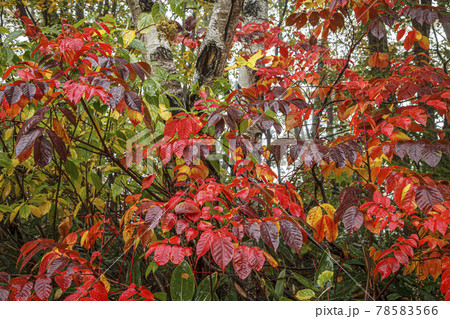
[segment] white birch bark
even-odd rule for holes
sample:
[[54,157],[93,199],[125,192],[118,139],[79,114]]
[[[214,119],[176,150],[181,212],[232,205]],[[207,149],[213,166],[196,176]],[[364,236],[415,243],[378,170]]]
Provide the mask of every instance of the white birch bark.
[[233,39],[238,22],[238,19],[243,6],[244,0],[216,0],[215,2],[208,29],[200,47],[194,75],[194,84],[197,80],[200,86],[212,87],[215,80],[223,74],[231,47],[233,43]]
[[[174,63],[171,48],[167,40],[161,39],[158,36],[158,32],[155,26],[152,26],[147,34],[143,34],[140,40],[145,44],[146,51],[142,53],[144,61],[148,63],[152,63],[153,65],[164,69],[169,75],[178,73]],[[139,17],[142,11],[139,5],[139,0],[127,0],[135,26],[137,26]],[[181,100],[182,98],[182,90],[180,82],[172,80],[167,83],[170,93],[174,95]],[[171,98],[171,102],[173,102]]]

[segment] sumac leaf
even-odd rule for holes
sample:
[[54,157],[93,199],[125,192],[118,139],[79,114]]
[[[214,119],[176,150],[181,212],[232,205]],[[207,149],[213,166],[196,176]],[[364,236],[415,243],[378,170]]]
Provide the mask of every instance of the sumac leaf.
[[34,287],[37,297],[41,300],[47,300],[49,297],[52,291],[51,280],[50,278],[37,278]]
[[7,102],[11,105],[19,101],[23,94],[21,89],[20,88],[20,87],[12,85],[8,85],[4,90],[4,94]]
[[147,226],[147,229],[150,230],[156,227],[159,223],[161,219],[165,212],[163,208],[159,206],[154,206],[149,208],[146,214],[145,218],[145,222]]
[[244,226],[245,231],[248,236],[258,242],[260,238],[260,225],[256,222],[252,222],[254,223],[250,223]]
[[10,293],[10,289],[9,286],[5,285],[0,285],[0,301],[6,301]]
[[34,144],[37,138],[42,134],[43,130],[42,128],[36,128],[31,130],[20,138],[17,143],[16,148],[16,155],[17,157],[29,150]]
[[20,86],[22,93],[26,97],[31,101],[35,95],[37,90],[35,85],[31,83],[22,83]]
[[262,268],[264,264],[265,258],[263,253],[259,248],[255,247],[251,247],[249,250],[249,262],[252,268],[259,272]]
[[422,185],[418,187],[417,186],[416,195],[416,201],[417,205],[422,211],[426,213],[430,211],[431,211],[433,205],[443,203],[444,199],[442,195],[437,188],[430,186],[426,185]]
[[244,280],[250,275],[252,268],[249,262],[249,247],[245,246],[241,246],[236,248],[234,252],[233,263],[234,268],[239,277],[243,280]]
[[266,244],[271,248],[276,251],[278,247],[279,243],[279,238],[278,229],[276,225],[273,222],[269,221],[265,221],[260,224],[261,237]]
[[281,232],[288,246],[295,250],[300,256],[300,254],[303,242],[303,238],[301,230],[292,222],[288,220],[281,219],[279,221]]
[[217,235],[211,244],[211,253],[214,261],[218,264],[220,268],[224,271],[226,267],[233,258],[234,252],[234,247],[232,243],[230,238],[226,237],[218,237]]
[[212,240],[214,239],[214,232],[210,231],[205,231],[205,232],[201,234],[199,239],[197,243],[196,250],[197,258],[199,258],[208,252],[210,248]]
[[427,143],[429,144],[425,144],[422,150],[422,160],[426,163],[433,168],[437,166],[441,159],[441,155],[440,150],[441,149],[440,145],[433,143]]
[[122,99],[125,90],[124,89],[122,86],[118,86],[111,88],[112,89],[108,92],[111,94],[110,99],[110,105],[112,108],[116,108],[116,107]]
[[179,203],[175,208],[175,213],[182,214],[194,214],[201,213],[200,209],[195,205],[191,203],[187,202],[181,202],[183,203]]
[[424,143],[419,141],[411,143],[408,143],[407,149],[407,153],[410,158],[417,163],[418,163],[422,156],[422,151],[424,147]]
[[50,130],[46,130],[47,133],[54,148],[64,162],[66,161],[67,157],[67,150],[66,145],[61,137],[58,136],[55,132]]
[[364,217],[363,214],[360,209],[356,206],[352,206],[345,211],[342,216],[342,220],[344,224],[344,226],[350,234],[359,229],[362,225]]
[[187,31],[193,31],[195,29],[197,22],[195,17],[193,16],[189,16],[185,21],[184,26]]
[[124,100],[125,102],[131,109],[136,111],[142,113],[141,106],[141,100],[137,93],[129,91],[128,91],[124,93]]
[[66,274],[61,274],[63,275],[56,275],[54,279],[58,286],[60,287],[63,292],[64,293],[71,285],[72,281],[71,276]]
[[71,123],[72,125],[76,126],[77,122],[76,117],[68,108],[64,107],[59,107],[60,110],[66,117]]
[[44,167],[50,163],[53,157],[53,149],[52,144],[48,140],[41,136],[36,140],[34,147],[34,157],[35,165],[39,167]]
[[164,244],[160,244],[156,249],[154,254],[154,258],[155,262],[158,266],[164,266],[169,261],[172,247],[168,245]]
[[42,116],[44,115],[33,115],[32,117],[25,121],[18,133],[17,138],[17,140],[20,140],[21,137],[28,132],[33,128],[39,123],[41,122],[44,117]]

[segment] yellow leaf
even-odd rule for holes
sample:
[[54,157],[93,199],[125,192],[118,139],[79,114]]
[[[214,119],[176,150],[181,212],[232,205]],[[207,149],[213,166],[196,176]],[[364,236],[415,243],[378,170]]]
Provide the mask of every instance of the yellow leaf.
[[105,202],[101,199],[100,198],[96,198],[93,200],[93,204],[101,211],[103,211],[105,206]]
[[2,197],[3,201],[4,201],[9,194],[10,194],[12,186],[10,182],[8,182],[5,187],[3,191]]
[[124,48],[126,48],[132,41],[136,36],[136,34],[135,30],[127,30],[123,35]]
[[42,213],[41,211],[38,207],[31,205],[29,205],[31,212],[35,217],[40,218],[44,215]]
[[315,206],[317,207],[313,207],[308,213],[306,221],[310,226],[314,227],[317,222],[321,220],[322,216],[322,210],[320,206]]
[[132,239],[135,227],[135,225],[131,224],[130,224],[126,226],[123,231],[123,238],[126,243],[131,239]]
[[164,104],[159,104],[159,111],[158,113],[161,118],[165,121],[166,121],[173,116],[172,115],[171,113]]
[[255,65],[258,59],[264,57],[265,53],[264,53],[260,50],[248,60],[246,60],[242,57],[240,57],[240,56],[236,58],[236,64],[233,65],[226,68],[225,71],[231,70],[237,68],[241,66],[246,66],[254,70],[258,70],[257,69]]
[[325,203],[320,205],[329,217],[333,220],[334,220],[334,215],[336,210],[332,205]]
[[4,139],[7,140],[11,137],[13,130],[13,128],[11,128],[5,131]]
[[278,263],[277,262],[270,254],[263,250],[261,250],[265,256],[266,258],[266,259],[272,267],[278,267]]
[[102,274],[100,277],[100,281],[102,282],[105,287],[106,291],[109,292],[110,290],[110,285],[106,277]]

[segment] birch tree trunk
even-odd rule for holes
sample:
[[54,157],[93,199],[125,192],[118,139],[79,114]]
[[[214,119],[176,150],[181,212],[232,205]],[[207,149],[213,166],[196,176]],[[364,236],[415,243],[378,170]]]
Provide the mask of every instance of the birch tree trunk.
[[[146,51],[142,53],[144,61],[152,64],[165,70],[169,74],[176,74],[177,70],[174,63],[172,51],[168,41],[158,36],[158,32],[155,26],[152,26],[147,34],[142,35],[141,39],[145,46]],[[135,27],[137,28],[139,17],[143,11],[141,9],[139,5],[139,0],[127,0]],[[182,90],[180,82],[173,80],[166,83],[168,86],[168,93],[172,94],[181,100],[182,98]],[[168,96],[171,103],[175,105],[177,104],[172,98]]]
[[200,86],[212,87],[216,79],[223,75],[229,53],[231,49],[236,28],[238,24],[238,19],[243,6],[244,0],[216,0],[214,6],[207,32],[199,49],[199,54],[196,64],[193,83],[198,82]]
[[[245,19],[244,23],[249,24],[254,23],[261,24],[267,20],[268,16],[268,0],[245,0],[243,8],[243,15]],[[250,87],[256,83],[255,74],[257,72],[245,66],[241,66],[239,70],[239,76],[238,81],[239,87],[244,88]],[[252,43],[249,47],[248,54],[253,55],[255,54],[260,50],[264,49],[264,44]]]

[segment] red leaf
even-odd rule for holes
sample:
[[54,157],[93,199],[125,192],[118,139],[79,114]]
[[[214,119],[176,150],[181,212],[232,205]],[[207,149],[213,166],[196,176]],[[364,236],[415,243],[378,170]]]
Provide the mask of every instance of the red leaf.
[[245,225],[245,231],[248,236],[258,242],[260,238],[260,226],[257,222],[253,222]]
[[136,289],[135,289],[136,287],[134,283],[132,283],[121,295],[118,300],[121,301],[125,301],[129,299],[129,298],[137,293]]
[[250,275],[252,268],[250,265],[249,260],[249,247],[247,246],[240,246],[235,249],[233,261],[233,265],[236,272],[241,279],[244,280]]
[[279,221],[281,232],[288,246],[295,250],[296,251],[299,256],[300,254],[303,242],[302,233],[300,229],[292,222],[287,220],[281,219]]
[[427,213],[427,212],[431,211],[433,205],[443,203],[444,199],[442,195],[437,188],[426,185],[422,185],[417,188],[416,195],[416,201],[417,205],[423,212]]
[[148,230],[150,230],[156,227],[159,223],[161,219],[165,212],[163,208],[159,206],[154,206],[149,208],[145,217],[145,222],[148,228]]
[[10,284],[11,294],[11,298],[12,300],[23,301],[27,301],[31,294],[31,291],[33,287],[33,282],[29,282],[26,278],[28,277],[19,277],[11,280]]
[[198,231],[192,228],[189,228],[186,232],[186,238],[188,242],[195,238],[198,235]]
[[49,297],[52,291],[51,280],[50,278],[37,278],[34,287],[37,297],[41,300],[47,300]]
[[11,105],[18,102],[22,96],[23,95],[22,91],[18,86],[10,85],[4,89],[4,94],[7,102]]
[[51,142],[46,139],[40,136],[37,139],[34,146],[34,157],[35,165],[39,167],[44,167],[50,163],[53,157],[53,148]]
[[16,155],[17,157],[29,150],[34,144],[37,138],[42,134],[43,130],[42,128],[37,128],[31,130],[26,134],[21,137],[18,141],[16,147]]
[[124,100],[127,105],[133,110],[138,111],[136,112],[142,113],[142,109],[141,100],[137,93],[129,91],[128,91],[124,93]]
[[175,224],[177,220],[177,218],[173,213],[169,213],[165,215],[164,216],[161,221],[161,228],[163,232],[164,233],[165,233],[171,230]]
[[70,276],[65,274],[61,275],[56,275],[54,279],[55,279],[55,281],[61,289],[62,289],[63,293],[71,286],[72,280]]
[[359,229],[362,225],[364,218],[363,214],[359,208],[355,206],[352,206],[344,212],[342,219],[345,227],[350,234]]
[[220,268],[224,271],[226,267],[233,258],[234,252],[234,247],[229,237],[220,237],[216,236],[211,245],[211,253],[214,261],[218,264]]
[[264,264],[265,258],[263,253],[259,248],[255,247],[251,247],[249,251],[249,262],[252,268],[259,272],[262,268]]
[[215,235],[214,232],[209,230],[202,233],[197,243],[196,250],[197,258],[199,258],[205,254],[207,253],[210,248],[211,243]]
[[181,263],[185,256],[184,253],[184,247],[176,246],[172,246],[172,248],[170,256],[170,261],[175,265],[177,265]]
[[406,265],[409,261],[409,260],[406,254],[401,250],[396,250],[394,253],[395,258],[397,259],[400,264]]
[[178,134],[179,138],[183,139],[187,139],[191,134],[193,130],[192,123],[193,120],[190,118],[185,118],[178,121]]
[[274,250],[276,251],[278,247],[279,243],[279,238],[278,229],[276,225],[273,222],[269,221],[265,221],[261,223],[260,227],[261,233],[261,237],[266,244]]
[[201,210],[195,205],[191,203],[187,202],[181,202],[183,203],[179,203],[175,208],[175,213],[182,214],[196,214],[201,213]]
[[182,219],[180,219],[176,222],[175,226],[175,230],[177,234],[178,235],[182,234],[189,226],[189,223],[188,223]]
[[386,278],[392,273],[397,272],[400,266],[399,262],[395,258],[391,257],[387,257],[389,258],[384,259],[378,263],[376,267],[374,272],[375,274],[379,273],[381,274],[381,278],[382,280]]
[[142,182],[142,188],[143,190],[146,189],[151,186],[154,180],[155,180],[156,174],[157,173],[154,173],[149,176],[145,177]]
[[155,263],[159,266],[164,266],[169,261],[172,248],[171,246],[164,244],[162,244],[158,246],[155,251],[154,256]]

